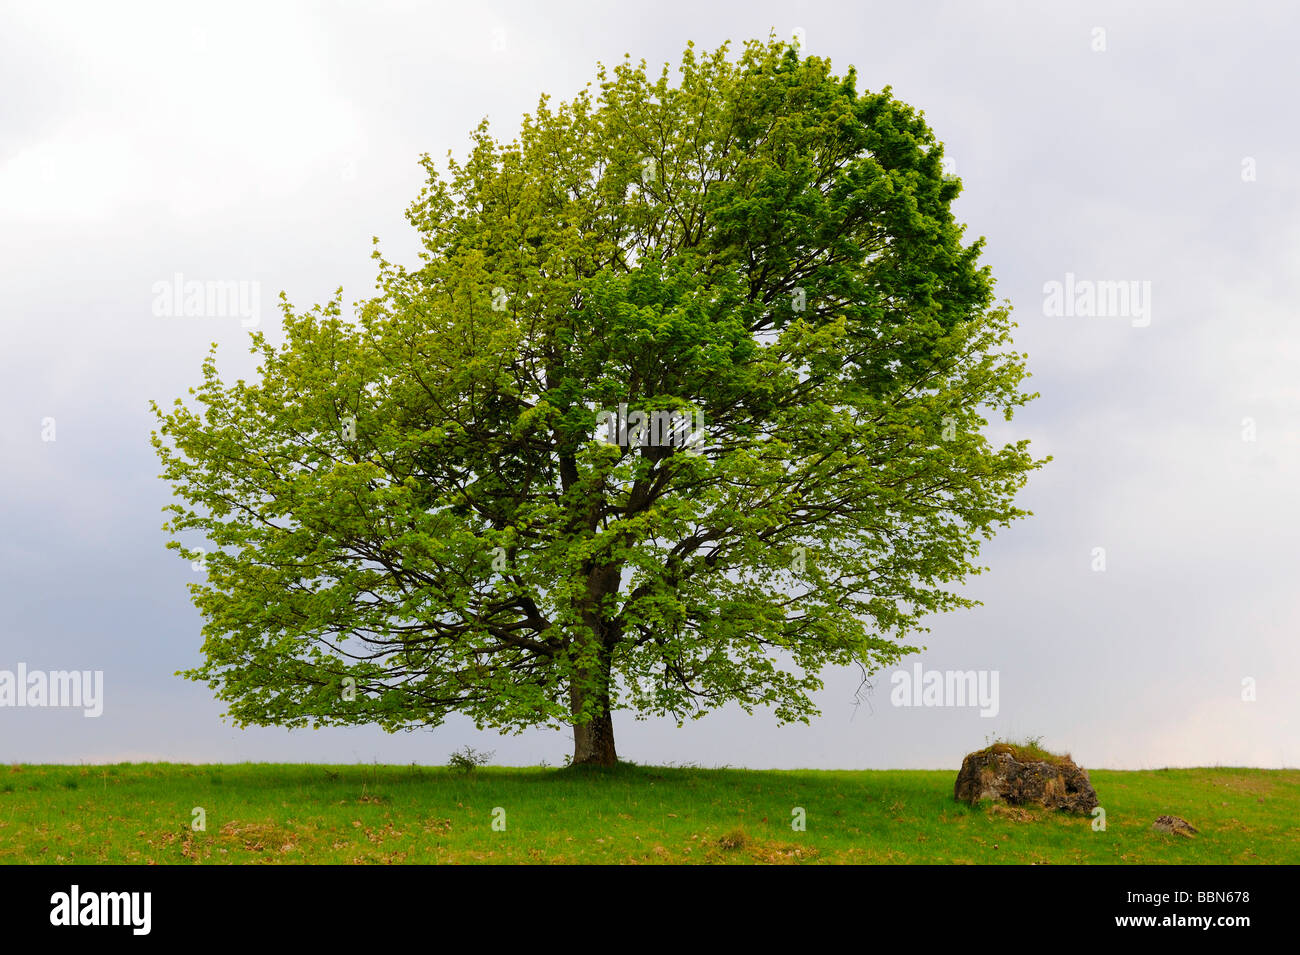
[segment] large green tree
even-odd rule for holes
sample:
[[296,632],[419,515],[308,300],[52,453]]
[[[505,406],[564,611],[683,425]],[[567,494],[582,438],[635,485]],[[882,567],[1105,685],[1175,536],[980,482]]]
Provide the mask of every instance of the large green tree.
[[976,566],[980,541],[1025,512],[1011,504],[1035,462],[1023,440],[995,448],[984,435],[991,412],[1008,418],[1026,401],[1024,356],[1012,350],[1008,310],[993,303],[991,277],[949,210],[960,184],[943,173],[941,149],[920,115],[885,92],[860,93],[825,60],[771,40],[702,55],[688,48],[676,73],[624,62],[562,106],[543,98],[514,141],[497,142],[484,121],[464,162],[423,160],[429,181],[407,215],[424,241],[419,267],[379,261],[379,294],[344,318],[340,298],[302,314],[283,304],[283,342],[252,334],[259,379],[224,385],[210,354],[193,409],[177,399],[152,438],[178,497],[166,526],[173,546],[192,558],[195,531],[210,541],[205,580],[191,589],[204,621],[204,663],[184,675],[210,683],[237,724],[429,726],[458,711],[484,727],[572,726],[575,763],[615,763],[614,710],[687,718],[728,702],[772,708],[781,721],[808,720],[825,666],[858,664],[867,675],[900,659],[926,615],[974,603],[953,590]]

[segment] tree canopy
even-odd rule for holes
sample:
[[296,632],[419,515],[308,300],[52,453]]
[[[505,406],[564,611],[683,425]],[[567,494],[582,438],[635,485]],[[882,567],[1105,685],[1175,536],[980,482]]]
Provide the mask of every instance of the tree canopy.
[[900,659],[927,615],[973,604],[956,587],[976,572],[980,542],[1025,513],[1012,502],[1036,462],[1024,440],[995,447],[985,434],[988,418],[1024,405],[1025,355],[1013,351],[1008,307],[993,303],[993,279],[949,210],[961,184],[943,172],[942,149],[918,113],[885,91],[858,93],[854,71],[836,77],[828,61],[774,40],[700,54],[688,46],[676,72],[623,61],[562,105],[543,97],[512,142],[497,141],[485,119],[463,161],[422,159],[429,179],[407,216],[424,243],[419,263],[378,262],[378,293],[345,318],[341,297],[303,312],[283,302],[283,342],[252,333],[259,378],[225,385],[210,353],[193,404],[160,409],[153,442],[179,501],[169,508],[170,545],[193,558],[196,532],[210,541],[205,580],[191,587],[204,621],[203,663],[184,675],[211,684],[236,724],[430,726],[461,712],[483,727],[573,726],[575,763],[614,763],[613,711],[690,718],[727,703],[771,708],[782,721],[808,720],[826,666],[858,664],[867,675]]

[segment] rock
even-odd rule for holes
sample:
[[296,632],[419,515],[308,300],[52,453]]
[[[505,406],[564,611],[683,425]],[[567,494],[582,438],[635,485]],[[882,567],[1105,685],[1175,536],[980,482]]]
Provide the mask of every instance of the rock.
[[966,756],[955,784],[954,793],[956,800],[975,805],[985,799],[1015,805],[1035,804],[1054,809],[1086,814],[1098,805],[1098,799],[1085,770],[1078,766],[1067,756],[1043,758],[1020,747],[1007,744],[996,744],[988,748]]
[[1166,833],[1171,833],[1187,837],[1199,831],[1185,820],[1180,817],[1168,815],[1162,815],[1156,819],[1152,826],[1153,830]]

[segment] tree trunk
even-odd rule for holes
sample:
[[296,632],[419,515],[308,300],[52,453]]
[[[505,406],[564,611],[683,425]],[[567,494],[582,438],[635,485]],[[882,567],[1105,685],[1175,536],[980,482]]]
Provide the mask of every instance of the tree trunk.
[[573,765],[614,766],[617,762],[612,717],[609,711],[608,692],[600,692],[597,702],[597,713],[590,717],[587,722],[577,723],[577,716],[581,711],[584,700],[581,689],[570,687],[571,709],[575,716],[573,728],[574,740]]
[[575,673],[570,683],[570,700],[574,734],[574,749],[572,765],[614,766],[617,762],[610,702],[613,650],[618,637],[618,629],[615,623],[605,618],[599,611],[607,595],[617,592],[621,573],[620,564],[615,562],[602,565],[589,571],[582,617],[596,642],[594,659]]
[[590,722],[574,725],[574,752],[572,761],[573,765],[615,766],[617,762],[611,715],[606,713]]

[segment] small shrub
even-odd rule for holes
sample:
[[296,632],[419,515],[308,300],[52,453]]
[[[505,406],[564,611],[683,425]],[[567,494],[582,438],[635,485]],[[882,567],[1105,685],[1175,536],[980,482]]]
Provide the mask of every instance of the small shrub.
[[494,751],[478,751],[467,745],[460,750],[452,753],[449,758],[449,767],[465,773],[470,773],[480,766],[488,764],[494,755]]

